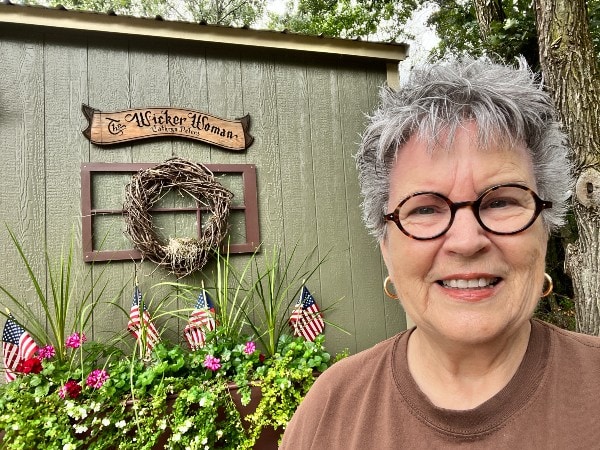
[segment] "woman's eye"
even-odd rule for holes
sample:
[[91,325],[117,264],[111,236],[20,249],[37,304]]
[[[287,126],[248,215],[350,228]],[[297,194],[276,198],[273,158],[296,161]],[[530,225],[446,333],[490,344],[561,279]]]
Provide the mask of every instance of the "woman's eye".
[[429,215],[434,214],[438,212],[438,209],[432,206],[424,206],[413,209],[410,213],[410,215]]
[[489,208],[500,208],[505,207],[509,204],[508,203],[506,200],[502,199],[498,199],[490,202],[487,206]]
[[494,199],[491,199],[480,206],[485,209],[493,209],[504,208],[512,206],[516,206],[520,204],[516,199],[510,198],[498,198]]

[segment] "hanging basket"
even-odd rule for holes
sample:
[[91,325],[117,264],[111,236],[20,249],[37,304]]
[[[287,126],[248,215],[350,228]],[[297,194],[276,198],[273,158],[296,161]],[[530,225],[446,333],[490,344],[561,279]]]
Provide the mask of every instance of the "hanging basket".
[[[133,175],[131,182],[125,188],[124,215],[126,226],[126,232],[141,253],[143,258],[152,261],[180,278],[202,268],[206,263],[209,257],[218,247],[227,233],[229,210],[233,194],[219,183],[209,169],[202,165],[179,158],[172,158],[152,168],[142,170]],[[171,189],[176,189],[190,196],[211,215],[203,225],[200,238],[169,238],[167,242],[161,242],[153,225],[151,211],[154,205]]]

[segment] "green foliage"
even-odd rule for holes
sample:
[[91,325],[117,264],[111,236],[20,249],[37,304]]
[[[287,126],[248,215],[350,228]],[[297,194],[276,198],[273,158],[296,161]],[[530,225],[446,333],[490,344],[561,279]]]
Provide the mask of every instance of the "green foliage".
[[[367,0],[299,0],[295,8],[295,1],[288,2],[286,11],[280,15],[270,13],[269,28],[280,30],[286,29],[292,31],[306,34],[321,35],[333,37],[352,38],[362,37],[367,38],[375,37],[379,40],[388,41],[394,40],[403,35],[402,25],[409,17],[402,3],[386,0],[371,1]],[[411,0],[406,3],[415,4]]]
[[[299,297],[302,287],[316,273],[327,258],[328,254],[313,265],[309,265],[316,252],[316,247],[303,255],[297,255],[297,245],[292,248],[288,259],[284,258],[276,247],[262,254],[254,252],[241,269],[237,269],[230,261],[228,254],[217,254],[215,268],[211,276],[206,276],[206,291],[215,302],[215,315],[223,339],[240,340],[245,331],[249,330],[267,356],[273,356],[277,351],[277,346],[281,336],[285,335],[289,330],[289,319],[292,307]],[[168,282],[162,284],[176,288],[178,297],[183,299],[188,305],[193,305],[194,297],[200,288],[196,286]],[[323,314],[331,307],[321,309]],[[329,324],[343,331],[334,324]]]
[[[12,293],[4,286],[0,284],[0,289],[10,302],[12,311],[16,311],[15,317],[29,332],[36,342],[43,342],[54,347],[58,358],[61,362],[67,360],[67,351],[65,344],[68,336],[75,332],[82,332],[91,325],[93,312],[103,299],[108,282],[103,280],[104,269],[92,277],[93,266],[83,273],[75,272],[73,264],[74,238],[72,232],[67,251],[63,248],[55,262],[45,251],[43,273],[37,275],[29,258],[13,232],[8,228],[9,235],[20,257],[31,284],[31,289],[35,294],[44,314],[41,319],[28,307],[29,303],[19,294]],[[46,274],[48,278],[48,295],[44,279]],[[3,316],[8,317],[5,311],[0,311]],[[116,295],[120,296],[122,290]]]
[[[49,0],[50,6],[62,5],[70,9],[74,9],[107,13],[114,12],[121,14],[149,17],[160,16],[167,20],[179,20],[240,27],[255,24],[262,16],[265,6],[266,0],[197,0],[193,1],[157,0],[143,0],[139,2],[130,0]],[[39,4],[40,1],[25,0],[25,2]]]
[[588,0],[587,2],[590,32],[593,44],[596,51],[597,56],[600,60],[600,0]]
[[250,425],[249,435],[252,444],[257,439],[263,429],[268,426],[278,429],[285,428],[291,417],[312,385],[318,372],[323,372],[331,363],[330,355],[325,351],[323,343],[324,335],[317,336],[314,342],[308,342],[300,338],[293,338],[282,335],[277,346],[277,353],[270,360],[269,365],[258,369],[261,382],[261,399],[254,413],[248,416],[247,420]]
[[[207,333],[205,345],[192,351],[162,339],[150,352],[138,352],[135,347],[130,354],[109,344],[87,340],[83,333],[90,312],[89,301],[105,290],[93,282],[88,295],[75,295],[72,286],[72,243],[66,257],[61,254],[57,272],[46,257],[53,296],[47,299],[21,246],[11,232],[11,237],[24,262],[24,267],[47,314],[57,313],[57,318],[49,317],[48,322],[60,322],[54,333],[45,333],[41,322],[35,326],[41,329],[34,336],[41,348],[37,355],[22,363],[14,381],[0,386],[0,448],[29,450],[33,448],[60,449],[234,448],[251,449],[265,426],[284,427],[318,374],[331,365],[331,358],[324,348],[324,336],[320,335],[312,342],[285,334],[282,327],[276,335],[279,339],[266,356],[242,330],[250,315],[248,299],[268,281],[270,294],[264,294],[268,312],[279,319],[287,314],[289,288],[285,280],[298,284],[299,277],[309,277],[318,268],[290,270],[275,251],[266,264],[267,272],[260,272],[254,256],[240,273],[235,272],[226,256],[220,256],[215,285],[220,288],[221,302],[226,310],[222,325]],[[171,282],[173,289],[158,305],[169,304],[181,297],[191,297],[191,287]],[[254,412],[247,420],[241,417],[239,409],[261,394]],[[21,305],[19,313],[35,321],[25,302],[3,290],[13,302]],[[71,328],[64,325],[73,312],[75,317]],[[258,332],[262,336],[275,336],[270,330]],[[124,313],[128,313],[115,302],[110,302]],[[268,320],[269,327],[280,322]],[[67,330],[74,330],[68,337]]]
[[532,67],[537,67],[539,63],[537,40],[534,12],[528,0],[513,0],[503,4],[504,8],[504,21],[492,23],[490,37],[482,41],[473,3],[456,0],[438,0],[434,2],[437,7],[428,20],[428,24],[434,27],[438,35],[443,37],[432,56],[440,57],[449,53],[456,54],[467,54],[478,56],[483,54],[496,55],[507,61],[514,61],[515,56],[524,55]]
[[275,246],[270,253],[266,251],[263,268],[259,266],[258,260],[254,258],[253,284],[251,286],[251,294],[256,306],[253,310],[247,312],[246,319],[266,353],[271,356],[276,353],[278,343],[289,327],[288,321],[292,305],[297,301],[303,286],[316,272],[327,257],[322,259],[312,267],[307,266],[317,248],[301,257],[299,264],[296,260],[297,245],[292,248],[289,258],[284,259]]
[[[227,448],[251,448],[265,426],[285,427],[302,399],[314,381],[317,371],[324,371],[330,364],[330,355],[324,350],[322,334],[313,343],[283,335],[274,356],[268,359],[246,341],[233,342],[217,330],[208,335],[207,345],[198,350],[188,351],[177,345],[161,343],[154,348],[151,360],[144,361],[136,357],[113,354],[102,366],[109,378],[100,386],[91,387],[89,382],[80,382],[81,392],[73,396],[58,396],[68,380],[85,379],[95,365],[89,359],[80,366],[59,363],[52,358],[44,359],[42,372],[19,375],[16,380],[0,387],[0,429],[5,432],[0,441],[5,447],[13,449],[47,448],[52,449],[100,449],[111,448],[128,449],[151,448],[162,445],[175,449],[223,446]],[[231,396],[234,382],[243,404],[248,404],[252,395],[262,395],[255,412],[243,420]],[[207,356],[219,359],[220,367],[206,367]],[[88,352],[89,343],[84,343],[82,352]],[[251,394],[253,385],[259,388]]]

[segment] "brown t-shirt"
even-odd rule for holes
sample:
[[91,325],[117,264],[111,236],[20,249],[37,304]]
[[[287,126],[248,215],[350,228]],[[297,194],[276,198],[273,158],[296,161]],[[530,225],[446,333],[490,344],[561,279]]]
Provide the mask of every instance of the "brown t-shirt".
[[280,450],[332,449],[450,449],[467,447],[481,449],[600,449],[600,338],[568,332],[533,319],[531,336],[525,356],[512,380],[496,395],[478,407],[468,411],[455,411],[435,407],[420,390],[409,373],[406,356],[409,331],[402,333],[358,354],[337,363],[320,376],[288,425]]

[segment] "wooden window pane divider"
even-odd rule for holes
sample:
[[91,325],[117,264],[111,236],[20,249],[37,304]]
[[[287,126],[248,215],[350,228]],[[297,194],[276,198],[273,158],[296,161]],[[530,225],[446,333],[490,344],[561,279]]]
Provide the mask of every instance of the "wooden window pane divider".
[[[143,257],[140,252],[134,248],[121,250],[104,250],[94,249],[93,244],[94,229],[93,224],[93,218],[98,216],[123,215],[124,209],[98,208],[92,208],[92,173],[112,173],[127,172],[132,173],[153,167],[158,163],[81,163],[81,188],[82,196],[81,200],[82,216],[82,242],[84,261],[88,262],[126,260],[139,260]],[[233,174],[238,173],[242,175],[243,192],[244,204],[230,205],[230,211],[244,211],[245,225],[245,242],[229,244],[229,254],[250,253],[256,251],[260,243],[256,173],[256,166],[251,164],[203,164],[215,174]],[[150,209],[154,212],[159,213],[188,212],[196,212],[198,216],[198,237],[201,232],[201,214],[208,209],[200,205],[200,207],[162,207]],[[220,251],[227,251],[223,247]]]

